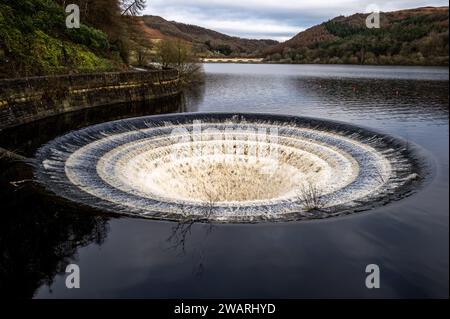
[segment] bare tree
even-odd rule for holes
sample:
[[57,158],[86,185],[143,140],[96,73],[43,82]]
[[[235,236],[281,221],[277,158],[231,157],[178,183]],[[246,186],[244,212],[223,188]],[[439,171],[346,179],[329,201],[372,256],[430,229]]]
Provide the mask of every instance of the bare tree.
[[309,180],[306,184],[302,184],[298,192],[297,198],[303,209],[308,212],[320,209],[324,207],[324,203],[322,199],[320,190],[318,186]]
[[121,0],[122,14],[122,16],[127,15],[131,15],[135,16],[145,9],[146,5],[146,0]]
[[172,68],[179,71],[181,83],[184,85],[188,85],[192,83],[203,82],[203,70],[192,48],[192,45],[186,42],[179,40],[171,40],[167,39],[159,42],[156,47],[156,58],[163,68]]
[[376,166],[375,169],[374,173],[374,177],[377,182],[381,184],[385,184],[387,181],[383,173],[383,172],[380,167]]
[[201,215],[193,215],[183,206],[180,208],[181,218],[175,225],[172,229],[172,232],[167,241],[173,243],[172,248],[176,249],[180,249],[181,253],[185,255],[185,250],[187,237],[191,234],[192,227],[196,224],[200,224],[201,223],[207,225],[206,236],[212,233],[214,226],[211,219],[216,201],[215,198],[217,197],[210,193],[205,190],[207,198],[204,203],[204,209]]

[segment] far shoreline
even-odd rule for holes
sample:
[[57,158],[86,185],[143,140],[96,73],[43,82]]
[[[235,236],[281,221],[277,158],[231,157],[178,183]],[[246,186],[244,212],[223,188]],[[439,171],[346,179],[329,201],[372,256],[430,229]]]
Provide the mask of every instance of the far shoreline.
[[212,61],[209,58],[207,62],[202,58],[200,62],[203,64],[237,64],[260,65],[302,65],[321,66],[319,65],[328,66],[366,66],[377,67],[375,66],[384,67],[388,66],[393,67],[432,67],[449,68],[449,64],[443,64],[439,65],[433,64],[361,64],[329,63],[291,63],[263,61],[258,62],[251,59],[253,61],[245,61],[245,59],[219,59],[218,57],[217,61]]

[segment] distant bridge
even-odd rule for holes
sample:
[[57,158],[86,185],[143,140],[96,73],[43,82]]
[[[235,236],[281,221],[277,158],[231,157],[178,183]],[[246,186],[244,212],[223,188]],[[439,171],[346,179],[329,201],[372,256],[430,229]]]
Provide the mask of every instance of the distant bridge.
[[204,58],[203,57],[202,62],[207,63],[262,63],[264,59],[262,58]]

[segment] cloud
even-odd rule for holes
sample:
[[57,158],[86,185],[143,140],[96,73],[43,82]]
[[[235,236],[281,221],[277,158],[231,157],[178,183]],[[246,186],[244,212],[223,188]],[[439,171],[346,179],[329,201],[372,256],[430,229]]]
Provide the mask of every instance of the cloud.
[[375,4],[383,11],[392,11],[402,9],[429,6],[448,6],[448,1],[436,0],[410,0],[388,1],[364,0],[317,0],[313,1],[293,0],[276,1],[270,0],[156,0],[149,0],[149,5],[143,14],[159,15],[166,19],[185,23],[198,25],[231,35],[252,38],[285,40],[307,28],[340,15],[349,15],[360,12],[365,12],[369,6]]

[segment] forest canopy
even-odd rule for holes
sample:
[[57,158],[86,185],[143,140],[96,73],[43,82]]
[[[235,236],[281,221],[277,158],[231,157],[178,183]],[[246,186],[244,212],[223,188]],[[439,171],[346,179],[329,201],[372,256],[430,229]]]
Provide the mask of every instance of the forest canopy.
[[367,15],[358,14],[347,17],[341,16],[305,31],[288,41],[280,45],[267,54],[267,60],[279,62],[290,63],[361,64],[432,65],[448,65],[448,52],[449,48],[448,35],[448,8],[422,8],[385,13],[381,13],[381,28],[366,28],[365,23]]

